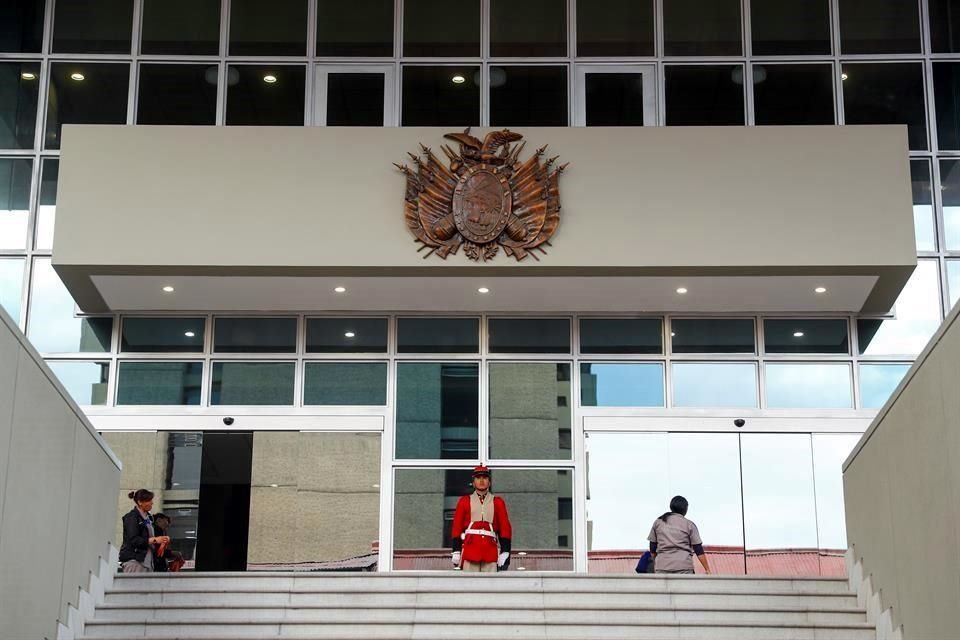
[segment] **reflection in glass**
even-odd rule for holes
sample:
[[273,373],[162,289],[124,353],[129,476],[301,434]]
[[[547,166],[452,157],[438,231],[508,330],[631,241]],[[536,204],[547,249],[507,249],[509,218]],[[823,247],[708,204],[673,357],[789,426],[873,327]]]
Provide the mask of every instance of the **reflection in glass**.
[[65,361],[55,362],[48,361],[47,364],[70,395],[77,404],[83,406],[107,404],[107,383],[109,372],[109,363]]
[[750,354],[755,353],[754,332],[754,321],[750,319],[673,319],[671,325],[672,353],[737,353]]
[[140,70],[137,124],[156,125],[214,125],[216,120],[217,86],[217,69],[215,65],[205,65],[140,64]]
[[937,53],[955,53],[960,52],[960,13],[956,9],[955,0],[928,0],[929,14],[929,28],[931,36],[932,52]]
[[934,100],[936,107],[936,115],[938,142],[940,150],[960,150],[960,63],[954,62],[934,62],[933,67]]
[[[317,56],[356,56],[381,57],[393,55],[393,14],[394,2],[390,0],[319,0],[317,6]],[[408,1],[405,5],[405,9],[412,3]]]
[[205,318],[155,317],[127,317],[123,319],[121,335],[121,352],[203,352]]
[[586,126],[644,126],[643,75],[638,73],[587,73],[585,77],[585,90]]
[[145,54],[178,55],[217,55],[219,51],[220,19],[220,0],[144,0],[141,41],[141,52]]
[[292,405],[294,398],[294,384],[295,362],[216,362],[213,366],[211,397],[211,405]]
[[259,0],[231,0],[230,11],[230,25],[229,56],[303,56],[306,52],[307,16],[307,0],[272,0],[266,3]]
[[306,323],[306,353],[385,353],[387,349],[387,318],[361,318],[329,317],[327,318],[307,318]]
[[27,336],[38,351],[47,353],[92,352],[106,352],[110,350],[112,327],[112,317],[93,318],[78,318],[74,316],[75,302],[52,267],[50,258],[36,258],[34,264]]
[[953,260],[948,259],[946,262],[946,269],[948,292],[951,309],[960,299],[960,260],[953,259]]
[[765,65],[753,64],[752,69],[754,85],[754,99],[755,121],[756,125],[834,125],[833,66],[828,64],[801,64]]
[[472,459],[478,457],[479,393],[479,364],[466,362],[435,363],[402,362],[397,364],[396,417],[396,458],[417,459]]
[[[567,470],[545,469],[499,469],[493,467],[491,492],[505,499],[513,531],[510,571],[569,571],[573,569],[573,522],[569,508],[573,495],[573,474]],[[394,497],[394,546],[393,569],[398,570],[450,570],[450,530],[454,510],[460,497],[470,493],[470,469],[399,469],[395,472]]]
[[398,349],[399,353],[477,353],[479,349],[479,318],[423,318],[411,317],[397,319]]
[[225,125],[300,126],[304,124],[305,67],[294,65],[230,65],[227,70],[227,105]]
[[586,354],[663,354],[663,334],[661,318],[585,318],[580,320],[580,352]]
[[752,41],[752,51],[754,55],[827,55],[831,54],[830,33],[830,11],[829,0],[752,0],[750,6]]
[[42,162],[39,201],[37,212],[35,238],[36,248],[42,250],[48,250],[52,249],[53,240],[59,167],[59,159],[53,158],[44,158]]
[[304,405],[386,405],[387,364],[383,362],[368,363],[364,362],[306,362],[305,367],[304,378]]
[[900,364],[870,364],[862,363],[859,367],[860,395],[861,407],[867,409],[879,409],[884,405],[912,365],[906,363]]
[[[127,109],[130,68],[128,64],[79,62],[57,62],[50,65],[50,78],[45,135],[45,148],[50,149],[59,149],[61,141],[61,129],[63,124],[125,124],[127,120]],[[129,0],[123,0],[123,4],[130,5]]]
[[629,406],[664,407],[664,374],[663,365],[659,363],[580,363],[581,406]]
[[462,0],[452,3],[447,0],[405,0],[403,7],[403,56],[408,57],[476,57],[480,55],[480,35],[481,13],[479,0]]
[[29,215],[30,185],[31,181],[32,161],[27,159],[0,158],[0,249],[24,249],[27,241],[27,227]]
[[53,37],[53,52],[60,53],[129,54],[131,50],[131,37],[133,18],[133,3],[128,0],[70,0],[57,2],[54,14]]
[[404,65],[402,69],[402,98],[401,125],[406,126],[478,126],[480,119],[480,66],[424,66]]
[[19,323],[21,310],[23,275],[25,260],[21,258],[0,258],[0,305],[13,320],[15,324]]
[[239,317],[217,317],[214,322],[214,351],[220,353],[292,353],[296,351],[296,338],[297,318]]
[[592,0],[588,2],[580,2],[576,4],[577,56],[654,56],[654,31],[655,27],[653,2],[649,0]]
[[553,57],[566,55],[566,2],[562,0],[530,0],[520,3],[509,0],[490,0],[490,55],[494,57]]
[[520,318],[509,319],[505,318],[492,318],[488,321],[489,335],[489,352],[494,353],[570,353],[570,321],[565,318],[532,319]]
[[873,0],[839,0],[839,23],[842,54],[920,53],[919,5],[915,0],[884,0],[880,2]]
[[571,459],[571,439],[571,363],[489,363],[489,396],[490,457],[516,459]]
[[[34,147],[40,79],[40,64],[36,62],[0,62],[0,114],[4,114],[0,122],[0,149],[30,149]],[[2,9],[0,9],[0,24],[6,25],[2,22]],[[4,36],[0,33],[0,43]]]
[[326,126],[382,126],[384,122],[384,94],[385,88],[384,75],[380,73],[328,73],[327,81]]
[[489,68],[490,98],[490,117],[492,126],[566,126],[568,122],[567,101],[567,68],[562,66],[495,66]]
[[741,407],[748,408],[757,406],[757,388],[755,364],[750,363],[674,363],[672,367],[673,389],[673,407]]
[[4,27],[0,33],[0,52],[7,53],[37,53],[41,51],[44,26],[45,0],[7,0],[0,4],[0,24]]
[[914,225],[917,249],[919,251],[936,251],[936,237],[934,223],[934,213],[931,184],[931,173],[929,160],[922,159],[910,161],[912,189]]
[[745,124],[743,65],[720,65],[712,66],[690,65],[665,65],[666,126],[734,125],[741,126]]
[[665,54],[669,56],[709,56],[742,55],[740,4],[739,0],[671,0],[663,5],[664,39]]
[[842,81],[845,124],[907,124],[910,150],[924,150],[928,148],[927,139],[922,65],[918,63],[847,63],[843,64],[842,71],[846,79]]
[[849,364],[844,363],[827,364],[823,363],[799,363],[795,364],[779,363],[766,363],[765,368],[767,408],[852,408],[852,394]]
[[847,319],[820,319],[796,318],[794,319],[768,319],[764,321],[764,340],[766,353],[789,354],[812,353],[845,354],[849,353],[849,345],[847,331]]
[[203,365],[201,362],[176,362],[164,361],[138,362],[120,361],[117,384],[117,405],[201,405],[201,385]]
[[941,194],[943,211],[945,244],[946,249],[953,251],[960,250],[960,160],[940,160]]
[[863,355],[907,355],[914,356],[920,353],[941,322],[940,295],[937,260],[918,260],[917,267],[898,298],[893,310],[894,319],[857,319],[859,351]]
[[845,575],[843,570],[844,556],[848,547],[846,536],[843,490],[842,465],[859,440],[860,435],[836,434],[813,434],[813,457],[818,533],[821,562],[821,575]]

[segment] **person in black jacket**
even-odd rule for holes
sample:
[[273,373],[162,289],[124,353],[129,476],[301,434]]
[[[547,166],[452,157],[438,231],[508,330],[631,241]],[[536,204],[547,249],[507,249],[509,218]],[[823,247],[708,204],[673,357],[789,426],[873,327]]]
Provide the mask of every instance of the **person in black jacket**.
[[134,508],[122,517],[123,531],[123,537],[119,556],[123,573],[152,572],[158,561],[154,552],[154,545],[169,544],[169,537],[164,535],[156,535],[150,510],[153,505],[154,494],[145,488],[127,494],[135,503]]

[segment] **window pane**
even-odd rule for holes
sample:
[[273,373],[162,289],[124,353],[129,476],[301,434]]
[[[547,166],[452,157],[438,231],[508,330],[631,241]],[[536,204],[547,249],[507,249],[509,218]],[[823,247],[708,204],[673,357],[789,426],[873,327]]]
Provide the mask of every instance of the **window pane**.
[[820,364],[800,363],[796,364],[776,363],[768,363],[765,367],[765,376],[767,403],[767,408],[853,408],[849,365],[844,363],[830,364]]
[[60,145],[61,125],[66,124],[125,124],[127,120],[127,111],[129,76],[129,64],[99,64],[84,62],[59,62],[50,64],[50,80],[46,127],[45,132],[46,139],[45,146],[49,149],[57,149]]
[[638,73],[586,73],[585,78],[585,92],[586,126],[644,126],[644,116],[643,75]]
[[84,362],[46,362],[76,403],[81,406],[100,405],[106,405],[107,385],[109,370],[109,363]]
[[904,363],[905,364],[861,364],[859,369],[860,381],[861,407],[868,409],[879,409],[884,405],[912,365]]
[[387,318],[311,318],[306,320],[306,353],[385,353],[387,349]]
[[294,385],[295,363],[291,362],[278,363],[262,362],[216,362],[213,366],[211,405],[292,405],[294,398]]
[[75,303],[51,265],[51,258],[38,258],[34,260],[29,318],[27,334],[31,342],[38,351],[51,353],[90,352],[105,352],[110,350],[112,329],[112,318],[107,317],[91,318],[78,318],[74,315]]
[[201,385],[203,364],[199,362],[172,362],[168,361],[136,362],[120,361],[117,385],[117,405],[201,405]]
[[848,547],[846,535],[843,490],[842,465],[859,440],[860,435],[836,434],[813,434],[813,456],[819,548],[820,550],[821,575],[846,576],[844,557]]
[[927,149],[926,119],[923,92],[923,76],[922,65],[918,63],[887,63],[881,64],[859,63],[844,63],[842,69],[846,78],[843,82],[845,124],[907,124],[910,149]]
[[750,319],[673,319],[671,325],[672,347],[673,353],[755,353],[754,334],[754,322]]
[[216,120],[217,82],[217,65],[191,65],[141,64],[140,69],[139,94],[137,123],[151,125],[214,125]]
[[752,65],[754,86],[755,119],[756,125],[834,125],[833,65],[815,64],[797,65]]
[[407,57],[475,57],[480,55],[480,2],[476,0],[463,0],[453,3],[446,0],[404,0],[403,55]]
[[588,2],[580,2],[576,4],[577,17],[576,21],[577,33],[577,56],[654,56],[654,31],[655,27],[653,5],[650,0],[637,1],[633,0],[592,0]]
[[492,57],[542,57],[566,55],[566,2],[562,0],[530,0],[520,3],[509,0],[491,0],[490,9],[490,49]]
[[929,23],[931,35],[932,51],[936,53],[953,53],[960,52],[960,15],[955,0],[928,0],[929,12]]
[[742,65],[706,66],[686,66],[667,65],[665,69],[666,125],[671,126],[719,125],[745,125],[743,85],[743,69]]
[[673,406],[678,407],[757,407],[756,368],[752,363],[676,363],[672,365],[673,389]]
[[327,78],[326,126],[384,126],[384,73],[328,73]]
[[317,10],[317,56],[393,56],[393,12],[394,2],[390,0],[319,0]]
[[419,459],[473,459],[478,457],[479,367],[477,363],[424,363],[402,362],[397,364],[396,458]]
[[141,43],[141,52],[145,54],[184,55],[217,55],[219,51],[220,17],[220,0],[144,0],[143,11]]
[[292,353],[296,351],[296,336],[297,318],[236,318],[222,317],[215,319],[214,342],[214,352],[226,353]]
[[926,160],[910,160],[911,173],[914,223],[917,251],[936,251],[936,237],[934,225],[934,212],[932,195],[930,162]]
[[19,323],[20,318],[22,295],[23,270],[25,261],[21,258],[1,258],[0,263],[0,306],[8,313],[15,323]]
[[933,69],[937,126],[938,142],[940,150],[960,150],[960,62],[934,62]]
[[659,363],[580,363],[581,406],[628,406],[661,407],[665,406],[664,393],[664,376],[663,365]]
[[940,294],[937,260],[919,260],[916,269],[901,293],[893,309],[894,319],[861,319],[857,321],[860,353],[864,355],[918,355],[941,323]]
[[960,249],[960,160],[940,160],[941,195],[943,210],[945,243],[947,250],[955,251]]
[[398,342],[398,352],[403,353],[477,353],[479,349],[479,320],[475,318],[399,318],[397,322]]
[[0,52],[21,53],[39,53],[42,47],[45,0],[5,0],[0,6]]
[[951,308],[960,300],[960,260],[948,260],[946,262],[947,281],[950,304]]
[[516,459],[571,459],[571,365],[567,363],[489,363],[489,391],[490,457]]
[[387,363],[329,363],[309,362],[305,364],[304,405],[386,405]]
[[476,66],[404,66],[402,70],[402,104],[401,125],[406,126],[479,126],[480,110],[480,68]]
[[845,354],[849,353],[849,345],[847,333],[847,321],[843,319],[773,319],[764,321],[764,339],[766,353],[820,353]]
[[741,40],[740,0],[670,0],[663,5],[664,37],[665,54],[669,56],[679,56],[740,55],[742,51]]
[[69,0],[56,3],[54,15],[53,42],[53,51],[59,53],[130,53],[134,3],[129,0]]
[[59,166],[59,160],[55,158],[43,158],[41,170],[41,181],[36,223],[36,248],[42,250],[51,250],[53,241]]
[[0,149],[32,149],[34,146],[40,78],[40,64],[36,62],[0,62]]
[[658,318],[609,318],[605,319],[580,319],[580,352],[586,354],[613,354],[617,353],[632,354],[659,354],[663,352],[663,339],[662,320]]
[[128,317],[123,319],[121,337],[121,351],[130,352],[203,352],[205,319],[200,318],[156,317]]
[[490,114],[492,126],[564,126],[568,125],[567,104],[567,66],[509,66],[507,67],[490,67]]
[[303,66],[257,65],[230,65],[227,72],[227,100],[226,125],[237,125],[303,126],[304,122],[305,71]]
[[828,0],[751,0],[751,10],[752,50],[754,55],[827,55],[831,53],[830,34],[830,12]]
[[231,0],[229,56],[302,56],[306,54],[307,8],[307,0],[273,0],[266,2],[259,0]]
[[551,319],[489,319],[489,349],[491,353],[570,353],[570,320],[563,318]]
[[29,212],[30,188],[32,168],[32,160],[26,159],[0,158],[0,249],[22,249],[26,247]]
[[920,47],[919,8],[917,0],[839,0],[839,22],[842,54],[919,53]]

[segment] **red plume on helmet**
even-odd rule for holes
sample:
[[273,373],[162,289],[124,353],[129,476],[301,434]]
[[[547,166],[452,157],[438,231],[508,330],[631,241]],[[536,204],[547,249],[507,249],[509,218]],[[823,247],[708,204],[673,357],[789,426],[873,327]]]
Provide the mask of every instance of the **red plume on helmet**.
[[490,477],[490,468],[482,464],[477,466],[473,470],[473,477],[481,476],[485,476]]

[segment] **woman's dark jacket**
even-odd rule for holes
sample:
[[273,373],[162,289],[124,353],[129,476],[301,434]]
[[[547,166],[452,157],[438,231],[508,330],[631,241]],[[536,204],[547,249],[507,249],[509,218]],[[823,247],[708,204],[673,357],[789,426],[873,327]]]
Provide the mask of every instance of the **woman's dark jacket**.
[[119,562],[126,562],[133,559],[143,563],[150,548],[148,541],[150,536],[146,525],[141,517],[138,509],[134,507],[131,511],[125,514],[122,518],[123,530],[122,543],[119,553]]

